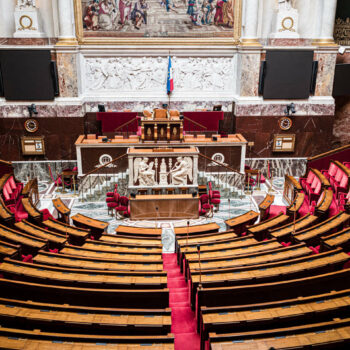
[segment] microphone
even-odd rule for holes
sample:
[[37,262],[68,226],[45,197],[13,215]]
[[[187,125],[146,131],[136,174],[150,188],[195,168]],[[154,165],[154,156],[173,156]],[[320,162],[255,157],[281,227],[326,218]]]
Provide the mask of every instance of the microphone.
[[201,279],[201,266],[200,251],[200,246],[198,243],[197,248],[198,255],[199,265],[199,269],[200,275],[198,288],[200,289],[202,288]]

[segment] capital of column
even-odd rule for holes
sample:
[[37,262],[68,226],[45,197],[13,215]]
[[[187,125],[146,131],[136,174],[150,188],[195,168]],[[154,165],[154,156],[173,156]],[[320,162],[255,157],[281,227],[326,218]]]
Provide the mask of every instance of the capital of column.
[[60,46],[64,46],[77,45],[78,43],[75,36],[74,27],[73,4],[72,0],[59,0],[58,3],[59,27],[59,40],[56,45]]
[[338,46],[334,41],[334,37],[333,36],[335,19],[337,4],[337,0],[323,0],[323,4],[321,22],[320,28],[319,37],[313,41],[313,45],[324,46]]
[[261,46],[258,40],[257,33],[258,22],[258,18],[259,0],[246,0],[245,3],[244,30],[244,34],[242,38],[241,37],[241,42],[243,46]]

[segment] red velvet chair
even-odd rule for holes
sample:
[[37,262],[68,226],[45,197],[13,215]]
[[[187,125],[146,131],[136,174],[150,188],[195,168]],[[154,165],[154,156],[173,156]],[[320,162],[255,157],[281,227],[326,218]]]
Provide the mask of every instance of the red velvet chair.
[[212,211],[213,205],[210,204],[209,199],[209,195],[205,194],[204,194],[200,196],[200,201],[202,210],[205,210],[205,213],[206,215],[211,213]]
[[127,197],[123,196],[121,196],[119,202],[119,206],[116,207],[116,213],[122,215],[120,216],[124,216],[125,212],[127,215],[128,211],[129,199]]
[[106,200],[108,210],[108,214],[113,216],[114,210],[116,208],[119,206],[120,196],[117,192],[115,192],[113,197],[107,197]]

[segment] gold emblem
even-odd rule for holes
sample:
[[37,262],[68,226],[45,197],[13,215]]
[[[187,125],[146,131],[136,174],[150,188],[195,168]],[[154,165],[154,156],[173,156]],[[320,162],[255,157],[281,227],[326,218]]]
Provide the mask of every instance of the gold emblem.
[[294,26],[294,22],[293,18],[288,16],[288,17],[283,18],[281,23],[282,29],[278,30],[281,32],[286,31],[296,32],[295,31],[293,28]]
[[281,130],[285,130],[285,131],[290,129],[292,126],[292,120],[288,117],[283,117],[279,119],[279,126]]
[[39,124],[37,120],[33,119],[29,119],[25,121],[24,126],[26,131],[33,133],[37,131],[39,127]]
[[31,17],[27,15],[22,15],[19,20],[19,25],[20,23],[21,28],[18,29],[20,30],[36,30],[36,28],[32,27],[33,21]]

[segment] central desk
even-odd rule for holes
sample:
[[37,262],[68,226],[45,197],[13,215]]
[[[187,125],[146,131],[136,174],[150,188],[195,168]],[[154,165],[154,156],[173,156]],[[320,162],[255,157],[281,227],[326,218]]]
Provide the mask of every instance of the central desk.
[[138,195],[134,198],[130,198],[130,220],[146,220],[148,219],[153,220],[158,219],[162,220],[167,219],[195,219],[199,217],[198,206],[199,200],[198,196],[194,197],[190,194],[177,194],[173,195]]

